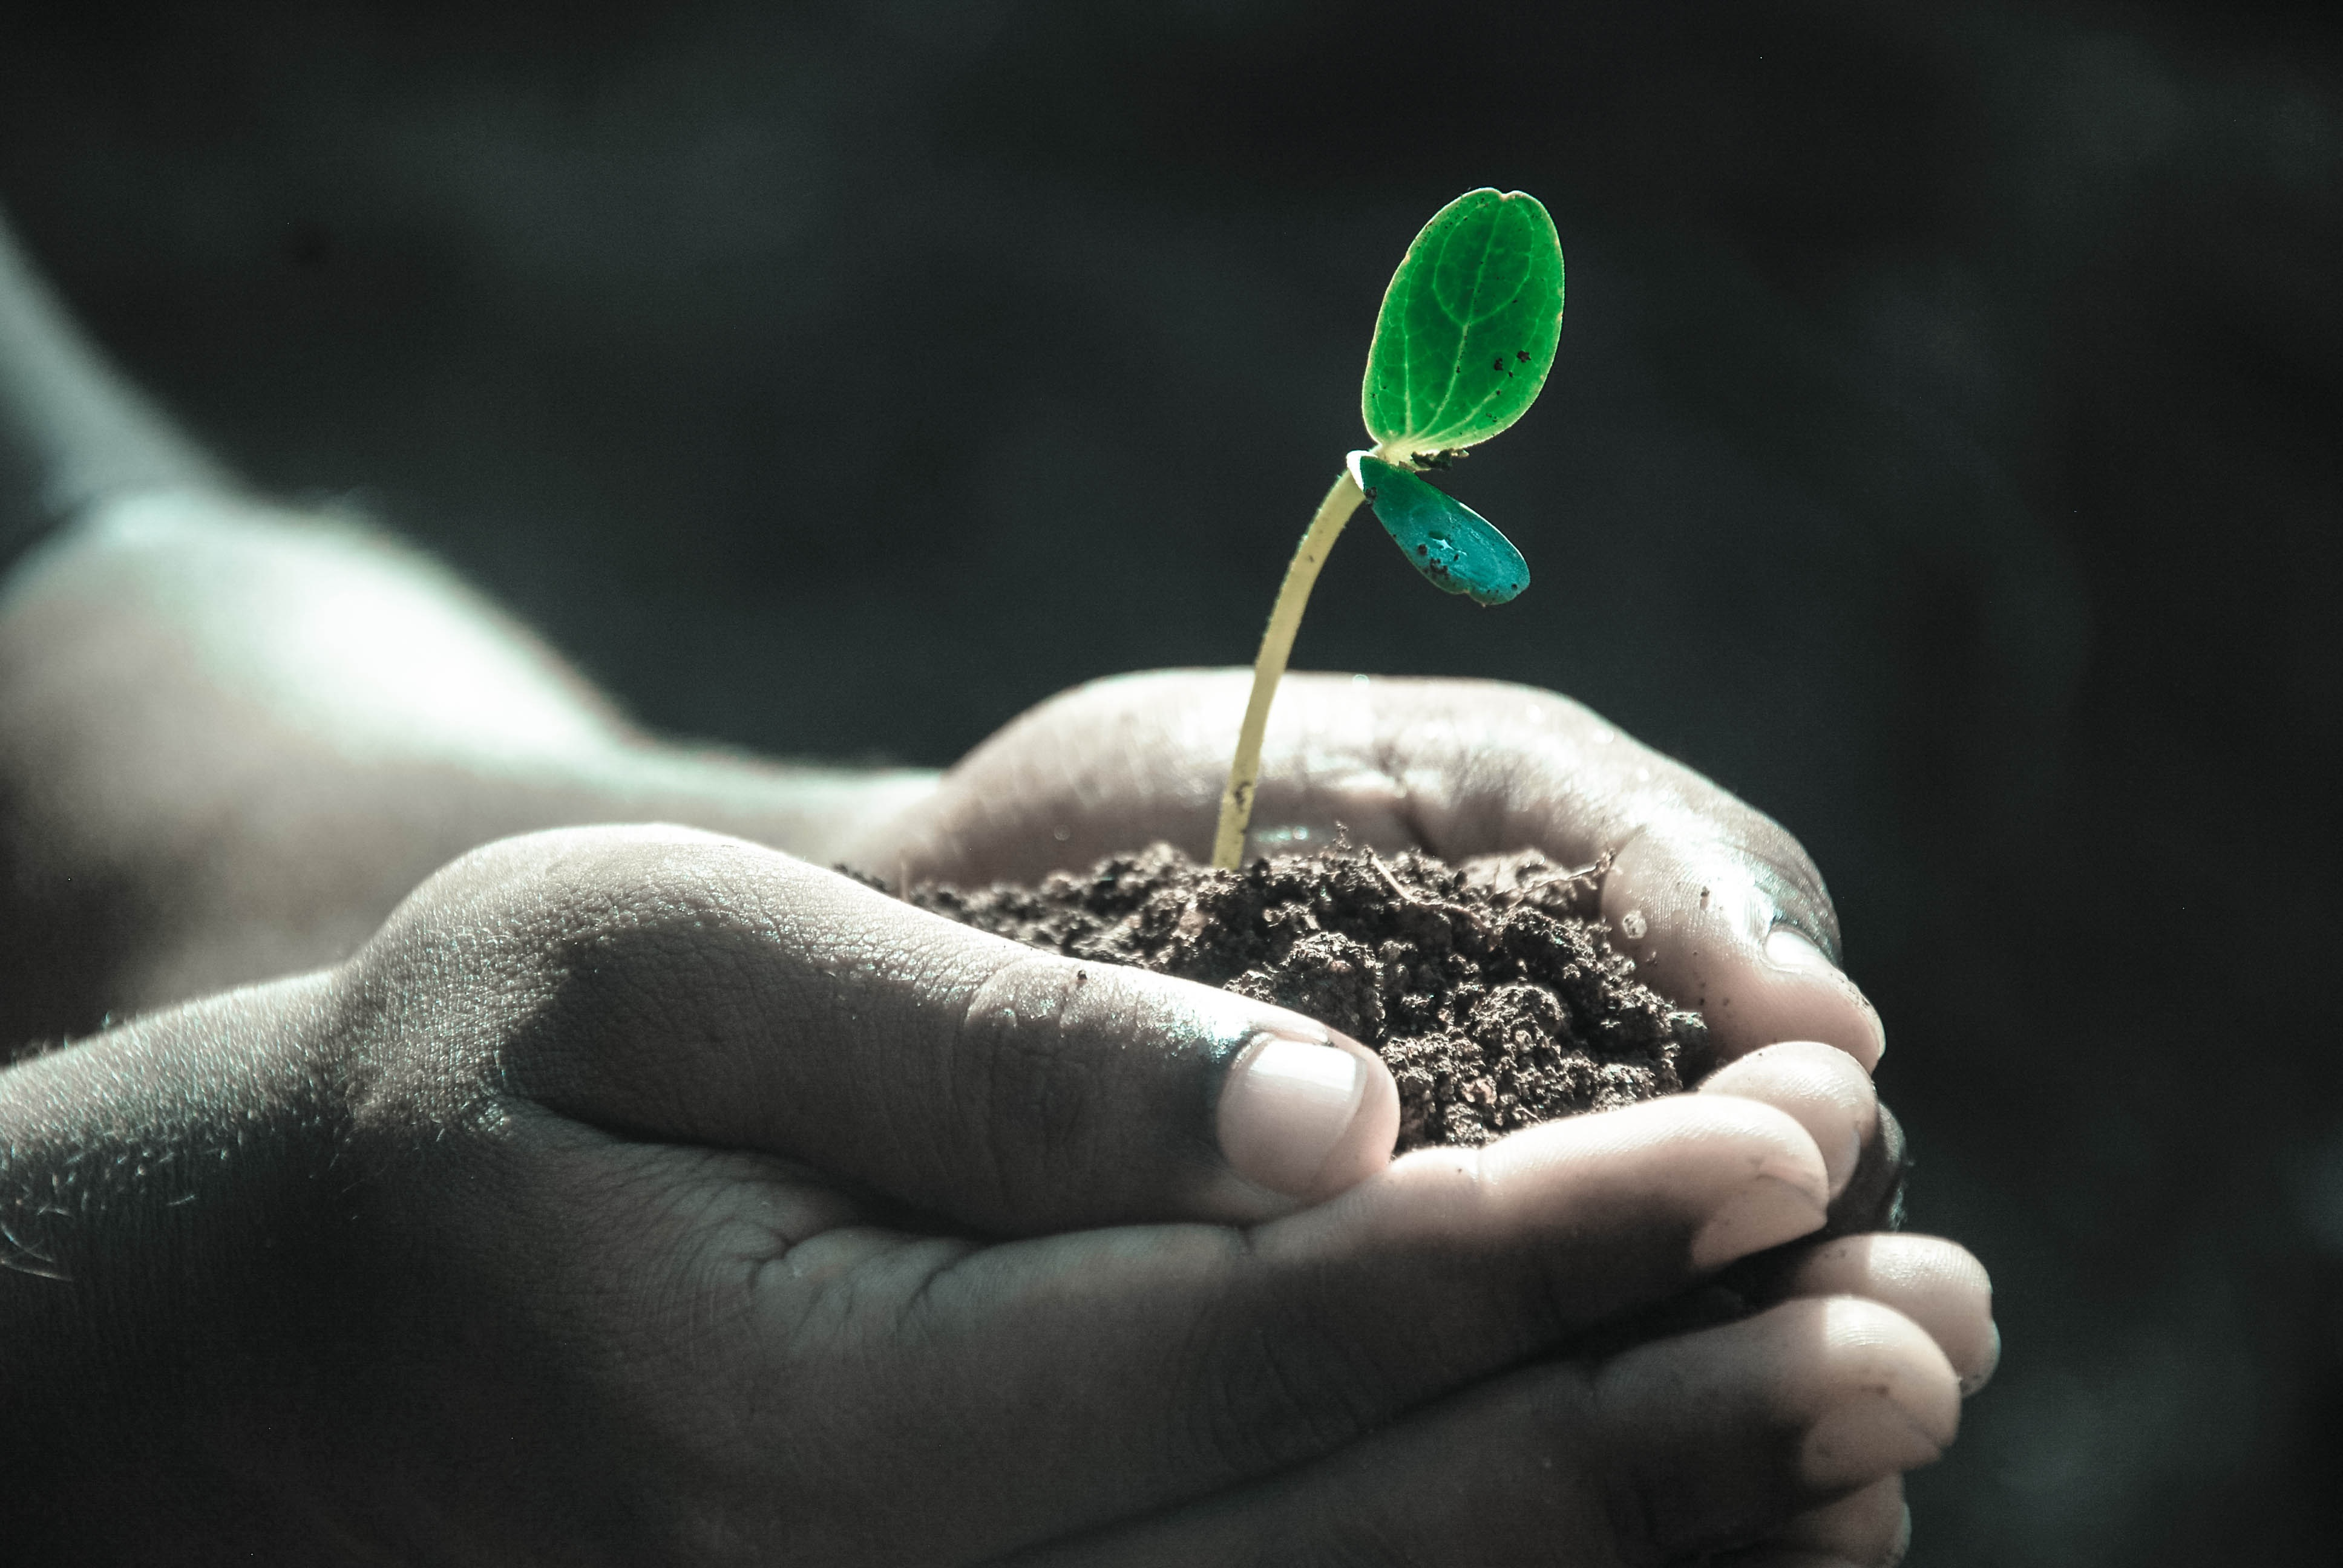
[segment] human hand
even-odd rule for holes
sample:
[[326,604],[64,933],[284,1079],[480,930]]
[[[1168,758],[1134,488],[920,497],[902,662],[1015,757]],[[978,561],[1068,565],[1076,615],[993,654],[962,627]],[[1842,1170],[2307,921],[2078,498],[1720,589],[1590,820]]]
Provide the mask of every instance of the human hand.
[[[1702,1010],[1725,1057],[1785,1040],[1825,1040],[1872,1068],[1885,1045],[1878,1015],[1838,968],[1839,928],[1819,873],[1790,834],[1697,774],[1634,741],[1584,708],[1551,692],[1496,682],[1320,675],[1288,675],[1272,713],[1253,823],[1254,848],[1309,847],[1346,829],[1353,842],[1384,850],[1416,847],[1449,859],[1534,847],[1570,865],[1613,856],[1600,900],[1615,943],[1637,962],[1640,978],[1681,1005]],[[1032,709],[971,752],[928,795],[847,849],[850,862],[902,879],[1029,880],[1163,838],[1200,858],[1207,854],[1248,679],[1244,670],[1155,672],[1091,682]]]
[[[1637,960],[1640,977],[1681,1004],[1703,1010],[1720,1053],[1750,1064],[1752,1051],[1781,1059],[1797,1040],[1827,1041],[1868,1070],[1885,1049],[1878,1015],[1837,967],[1839,928],[1818,871],[1786,831],[1690,770],[1637,744],[1584,709],[1554,694],[1494,682],[1289,676],[1271,723],[1252,845],[1304,849],[1345,829],[1353,841],[1384,849],[1420,848],[1451,859],[1534,846],[1570,864],[1613,857],[1600,895],[1615,941]],[[1246,679],[1245,671],[1160,672],[1093,682],[1037,707],[975,749],[939,786],[853,849],[856,860],[906,880],[1026,879],[1164,838],[1200,856],[1209,844]],[[1925,1321],[1971,1312],[1985,1277],[1963,1251],[1939,1240],[1859,1235],[1767,1258],[1732,1281],[1761,1301],[1785,1288],[1865,1291],[1869,1274],[1846,1271],[1850,1257],[1899,1270],[1896,1304]],[[1865,1091],[1860,1168],[1833,1206],[1833,1231],[1865,1231],[1887,1221],[1902,1170],[1902,1133]],[[1613,1343],[1652,1335],[1725,1310],[1737,1293],[1704,1290],[1614,1326]],[[1891,1488],[1859,1504],[1875,1533]],[[1730,1065],[1704,1087],[1729,1088],[1741,1068]]]
[[1483,1151],[1424,1151],[1385,1166],[1396,1102],[1380,1063],[1303,1019],[1174,980],[1041,955],[947,923],[766,849],[674,829],[588,829],[503,841],[443,870],[347,965],[169,1012],[0,1074],[9,1269],[0,1273],[0,1372],[11,1391],[11,1535],[143,1563],[229,1561],[970,1563],[1023,1550],[1094,1561],[1651,1562],[1766,1540],[1875,1561],[1892,1546],[1896,1473],[1932,1458],[1953,1435],[1960,1384],[1990,1356],[1982,1277],[1955,1249],[1889,1238],[1845,1254],[1754,1318],[1596,1357],[1574,1352],[1592,1328],[1817,1225],[1850,1175],[1870,1098],[1851,1061],[1815,1049],[1750,1056],[1717,1091],[1526,1131]]

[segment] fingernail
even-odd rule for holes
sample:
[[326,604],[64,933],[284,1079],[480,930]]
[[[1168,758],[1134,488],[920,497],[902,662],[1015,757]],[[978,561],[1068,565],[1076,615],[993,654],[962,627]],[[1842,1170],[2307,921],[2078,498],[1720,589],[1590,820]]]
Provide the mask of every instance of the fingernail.
[[1779,969],[1814,976],[1827,980],[1856,1006],[1872,1037],[1868,1060],[1858,1051],[1855,1052],[1868,1069],[1875,1066],[1885,1049],[1885,1025],[1867,998],[1812,940],[1791,926],[1776,925],[1769,930],[1763,944],[1766,960]]
[[1798,1464],[1800,1480],[1814,1491],[1829,1491],[1855,1486],[1931,1463],[1940,1457],[1946,1444],[1933,1436],[1918,1417],[1884,1392],[1868,1392],[1830,1409],[1810,1427],[1801,1445]]
[[1767,959],[1778,967],[1797,970],[1825,970],[1836,973],[1836,968],[1816,944],[1795,928],[1785,925],[1775,925],[1768,932],[1765,944]]
[[1962,1397],[1966,1398],[1981,1390],[1993,1377],[2001,1356],[2002,1341],[1996,1322],[1986,1325],[1989,1338],[1980,1363],[1976,1368],[1960,1378],[1958,1387]]
[[1309,1196],[1358,1115],[1366,1085],[1365,1063],[1341,1049],[1264,1033],[1239,1058],[1222,1093],[1218,1110],[1219,1140],[1224,1158],[1237,1173],[1254,1184],[1286,1196]]
[[1845,1191],[1862,1165],[1865,1136],[1877,1126],[1877,1101],[1867,1076],[1851,1069],[1851,1059],[1845,1050],[1819,1041],[1783,1040],[1758,1049],[1725,1066],[1700,1083],[1700,1091],[1750,1095],[1777,1106],[1797,1120],[1815,1142],[1824,1161],[1827,1191],[1834,1200]]
[[1777,1175],[1761,1175],[1712,1214],[1695,1232],[1690,1245],[1690,1261],[1694,1270],[1704,1272],[1819,1229],[1826,1220],[1826,1206],[1824,1197]]

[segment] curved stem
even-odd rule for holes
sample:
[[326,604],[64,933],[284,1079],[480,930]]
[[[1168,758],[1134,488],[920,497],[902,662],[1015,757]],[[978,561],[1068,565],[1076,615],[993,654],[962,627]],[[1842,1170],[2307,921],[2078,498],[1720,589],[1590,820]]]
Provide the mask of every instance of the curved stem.
[[1218,869],[1236,869],[1242,860],[1260,771],[1262,747],[1267,719],[1312,587],[1331,548],[1364,497],[1346,469],[1327,494],[1301,540],[1273,606],[1255,662],[1253,679],[1232,765],[1222,795],[1212,863]]

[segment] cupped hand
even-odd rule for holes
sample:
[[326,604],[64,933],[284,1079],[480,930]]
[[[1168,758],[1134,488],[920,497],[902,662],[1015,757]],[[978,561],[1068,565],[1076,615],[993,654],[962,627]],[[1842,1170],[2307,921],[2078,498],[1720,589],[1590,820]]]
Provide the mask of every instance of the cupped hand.
[[1397,1115],[1392,1081],[1370,1053],[1296,1016],[1170,979],[1044,956],[938,920],[768,849],[678,829],[585,829],[506,840],[440,872],[346,966],[166,1013],[0,1075],[11,1268],[0,1273],[16,1438],[38,1412],[45,1441],[16,1457],[17,1498],[58,1510],[83,1549],[110,1535],[122,1561],[488,1562],[963,1563],[1025,1552],[1084,1563],[1638,1563],[1762,1546],[1884,1561],[1902,1514],[1895,1476],[1937,1455],[1992,1352],[1983,1274],[1946,1243],[1875,1237],[1817,1253],[1745,1320],[1605,1352],[1590,1332],[1820,1224],[1877,1112],[1852,1060],[1815,1046],[1753,1054],[1705,1092],[1525,1131],[1480,1151],[1425,1151],[1385,1164]]
[[[1819,872],[1789,833],[1696,773],[1641,745],[1577,703],[1542,689],[1483,681],[1290,674],[1271,714],[1252,837],[1254,848],[1309,847],[1344,830],[1354,843],[1384,850],[1417,847],[1448,859],[1534,847],[1574,866],[1610,857],[1600,901],[1616,942],[1654,988],[1704,1015],[1727,1057],[1786,1039],[1825,1040],[1873,1067],[1885,1045],[1878,1015],[1837,966],[1840,930]],[[970,754],[926,797],[848,849],[850,862],[903,879],[1030,879],[1162,839],[1206,857],[1247,687],[1247,671],[1160,671],[1091,682],[1031,709]]]

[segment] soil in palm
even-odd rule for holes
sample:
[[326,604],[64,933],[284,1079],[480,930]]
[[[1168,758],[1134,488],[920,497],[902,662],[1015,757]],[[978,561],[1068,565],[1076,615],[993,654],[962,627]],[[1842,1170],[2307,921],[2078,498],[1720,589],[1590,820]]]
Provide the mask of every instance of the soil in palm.
[[971,926],[1085,960],[1124,963],[1216,986],[1310,1015],[1382,1052],[1403,1097],[1400,1151],[1432,1144],[1478,1146],[1522,1126],[1678,1091],[1712,1065],[1704,1022],[1642,985],[1594,913],[1602,868],[1567,869],[1534,851],[1448,863],[1410,851],[1387,856],[1341,846],[1316,854],[1268,856],[1234,871],[1212,869],[1161,844],[1039,883],[967,889],[930,882],[909,890],[910,902]]

